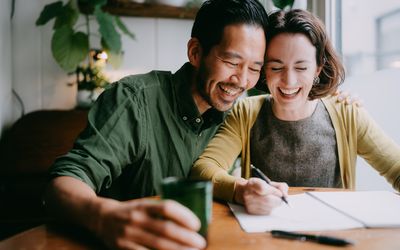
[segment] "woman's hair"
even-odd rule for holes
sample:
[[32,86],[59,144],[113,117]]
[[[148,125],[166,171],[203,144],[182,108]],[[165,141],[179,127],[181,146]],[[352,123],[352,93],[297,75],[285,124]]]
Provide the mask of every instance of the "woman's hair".
[[278,11],[269,15],[269,24],[267,28],[267,50],[269,44],[274,37],[282,33],[301,34],[305,35],[316,49],[316,58],[317,66],[322,68],[319,77],[320,79],[319,84],[314,84],[309,94],[309,99],[311,100],[333,94],[337,89],[340,84],[344,81],[345,73],[343,65],[335,51],[326,33],[324,25],[321,20],[306,10],[294,9],[287,12],[283,11]]

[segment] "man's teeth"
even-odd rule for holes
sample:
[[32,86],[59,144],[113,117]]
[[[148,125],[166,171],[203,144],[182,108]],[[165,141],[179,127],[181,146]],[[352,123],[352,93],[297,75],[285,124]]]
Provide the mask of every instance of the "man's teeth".
[[294,94],[298,92],[299,90],[299,88],[293,89],[284,89],[280,88],[280,90],[283,94],[288,95]]
[[233,95],[232,96],[237,94],[242,90],[239,88],[233,88],[220,85],[221,90],[222,90],[229,95]]

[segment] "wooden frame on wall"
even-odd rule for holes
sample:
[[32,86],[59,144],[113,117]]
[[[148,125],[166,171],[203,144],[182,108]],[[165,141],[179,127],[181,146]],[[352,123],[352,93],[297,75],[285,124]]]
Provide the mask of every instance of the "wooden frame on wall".
[[107,6],[106,4],[105,10],[115,15],[125,16],[148,17],[170,18],[189,19],[194,19],[197,12],[199,8],[187,7],[178,7],[166,5],[157,4],[149,3],[136,3],[132,1],[126,0],[109,0]]

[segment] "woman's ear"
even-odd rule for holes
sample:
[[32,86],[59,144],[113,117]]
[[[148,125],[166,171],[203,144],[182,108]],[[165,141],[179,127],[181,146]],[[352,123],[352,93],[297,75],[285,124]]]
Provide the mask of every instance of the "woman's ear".
[[194,67],[199,68],[200,66],[201,59],[202,55],[202,49],[199,40],[196,38],[192,38],[188,41],[187,48],[187,53],[189,61]]

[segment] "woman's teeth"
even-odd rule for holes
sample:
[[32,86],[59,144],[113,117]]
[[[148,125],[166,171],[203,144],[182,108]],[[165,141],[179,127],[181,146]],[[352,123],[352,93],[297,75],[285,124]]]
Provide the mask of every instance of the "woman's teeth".
[[280,92],[284,94],[285,95],[293,95],[297,93],[300,89],[301,88],[291,89],[285,89],[279,88]]

